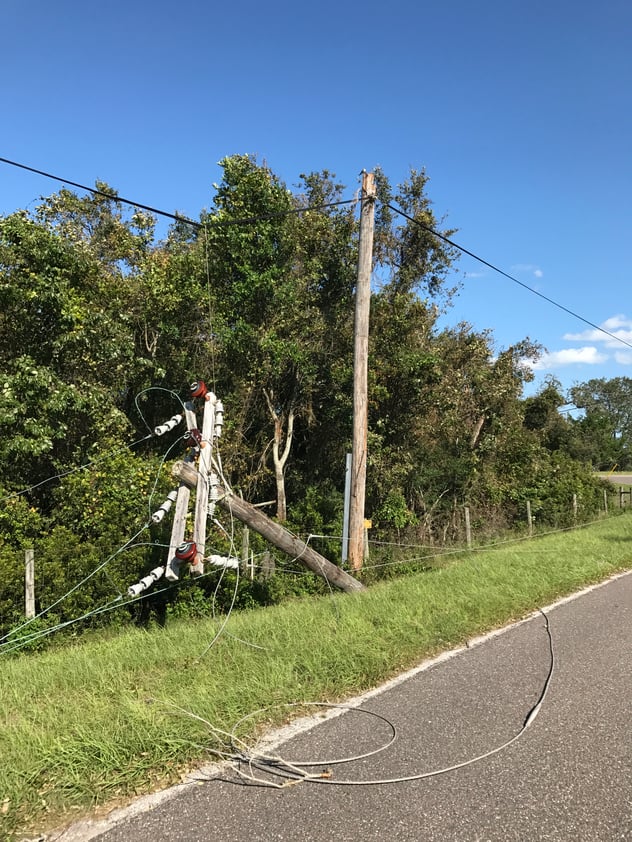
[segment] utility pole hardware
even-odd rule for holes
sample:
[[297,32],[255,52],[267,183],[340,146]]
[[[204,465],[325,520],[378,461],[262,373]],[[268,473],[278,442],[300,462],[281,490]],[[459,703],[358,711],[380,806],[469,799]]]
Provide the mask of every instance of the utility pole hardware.
[[[191,386],[191,399],[183,404],[184,412],[155,428],[154,435],[160,436],[173,429],[185,418],[187,431],[183,438],[189,445],[184,459],[173,466],[172,472],[179,482],[151,517],[152,523],[159,524],[175,503],[170,543],[166,564],[156,568],[138,582],[127,589],[131,597],[139,596],[163,576],[171,582],[179,579],[181,565],[188,565],[191,576],[202,576],[205,563],[224,568],[239,569],[239,560],[230,556],[207,554],[207,520],[214,521],[215,507],[219,505],[249,528],[257,532],[282,551],[293,557],[343,591],[350,592],[364,590],[364,585],[325,558],[264,514],[255,506],[234,495],[226,486],[217,449],[224,421],[224,408],[222,402],[208,389],[203,381],[195,381]],[[191,490],[195,490],[193,534],[187,540],[187,518],[191,494]],[[194,400],[203,403],[203,417],[202,430],[198,428]],[[244,559],[248,557],[247,539],[242,548]],[[267,569],[272,569],[272,561]]]
[[[219,494],[217,504],[243,523],[288,555],[294,558],[335,586],[346,592],[364,590],[365,586],[314,550],[279,524],[268,517],[257,508],[219,485],[218,490]],[[194,465],[182,461],[175,463],[172,469],[173,475],[191,488],[196,488],[198,481],[198,472]]]

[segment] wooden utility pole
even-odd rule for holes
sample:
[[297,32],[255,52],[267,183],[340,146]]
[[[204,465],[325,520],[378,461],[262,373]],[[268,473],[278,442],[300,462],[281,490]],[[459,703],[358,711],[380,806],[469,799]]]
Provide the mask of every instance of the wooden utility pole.
[[210,391],[204,398],[202,437],[198,462],[198,477],[193,538],[197,548],[195,563],[190,565],[190,572],[195,576],[203,575],[204,569],[204,561],[206,540],[209,493],[208,479],[212,468],[211,456],[215,418],[215,395]]
[[[184,483],[181,483],[178,490],[172,529],[168,560],[164,576],[170,581],[176,581],[179,577],[180,562],[175,555],[175,551],[184,540],[187,514],[190,497],[190,487]],[[188,401],[184,403],[187,428],[189,432],[197,427],[197,421],[193,403]],[[186,460],[192,462],[194,457],[192,452]]]
[[349,561],[351,569],[356,571],[362,568],[364,550],[364,532],[367,453],[368,409],[368,351],[371,279],[375,209],[375,182],[373,173],[364,172],[362,179],[358,266],[354,332],[354,407],[349,536]]
[[[365,586],[276,523],[254,506],[218,485],[217,489],[219,496],[217,504],[232,514],[236,519],[245,524],[280,549],[337,587],[346,592],[362,591]],[[198,472],[194,465],[180,461],[175,463],[172,469],[173,474],[190,488],[197,488]]]

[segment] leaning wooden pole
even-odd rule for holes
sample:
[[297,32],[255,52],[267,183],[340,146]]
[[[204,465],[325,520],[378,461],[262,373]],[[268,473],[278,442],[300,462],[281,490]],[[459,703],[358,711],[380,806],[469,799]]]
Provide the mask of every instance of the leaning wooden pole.
[[[322,576],[333,585],[346,592],[353,592],[362,590],[366,587],[360,582],[322,556],[301,540],[297,538],[254,506],[219,486],[217,504],[229,512],[237,519],[255,531],[275,546],[304,565],[317,574]],[[182,482],[193,488],[197,487],[198,471],[193,465],[182,462],[176,462],[172,470],[174,475]]]
[[354,331],[354,365],[353,436],[348,556],[351,569],[358,570],[362,567],[364,552],[365,491],[366,487],[368,414],[368,355],[369,325],[375,208],[375,182],[373,173],[363,173],[359,242],[359,248]]
[[[172,581],[177,581],[179,577],[180,561],[175,554],[179,545],[183,543],[186,529],[186,521],[191,489],[186,483],[181,481],[177,494],[167,563],[165,573],[167,580]],[[197,420],[194,405],[190,400],[184,403],[187,431],[197,429]],[[194,456],[191,450],[187,459],[188,464],[193,461]]]

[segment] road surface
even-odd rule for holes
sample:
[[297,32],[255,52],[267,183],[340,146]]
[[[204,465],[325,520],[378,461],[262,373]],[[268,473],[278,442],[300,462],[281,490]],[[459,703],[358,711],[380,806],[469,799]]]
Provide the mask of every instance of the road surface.
[[[413,674],[365,700],[362,707],[384,717],[388,722],[360,712],[348,712],[313,727],[275,750],[289,760],[323,760],[337,784],[303,782],[281,790],[247,783],[229,769],[218,777],[184,786],[153,808],[127,818],[120,812],[109,823],[74,829],[63,837],[63,842],[97,839],[102,842],[206,842],[212,840],[255,842],[352,842],[378,840],[438,842],[540,842],[609,842],[632,839],[632,575],[627,574],[547,610],[554,647],[554,666],[547,695],[536,719],[513,745],[479,762],[423,780],[357,785],[342,781],[371,781],[403,778],[462,763],[502,744],[519,732],[549,673],[550,655],[543,616],[537,616]],[[390,722],[398,732],[391,746],[368,757],[333,766],[330,761],[377,750],[391,740]]]

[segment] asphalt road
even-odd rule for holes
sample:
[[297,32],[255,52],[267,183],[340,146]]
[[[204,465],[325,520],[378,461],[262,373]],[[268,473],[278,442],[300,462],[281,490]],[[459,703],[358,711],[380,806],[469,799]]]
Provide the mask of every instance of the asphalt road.
[[613,483],[617,487],[622,485],[625,486],[632,485],[632,474],[619,474],[615,475],[603,475],[602,478],[607,479]]
[[407,777],[460,763],[497,747],[519,732],[527,714],[539,697],[550,667],[549,649],[543,616],[538,616],[417,673],[362,702],[364,708],[386,717],[397,729],[396,740],[386,749],[366,758],[332,766],[332,760],[377,750],[391,739],[390,725],[363,712],[347,712],[295,737],[275,751],[296,761],[322,760],[331,770],[335,784],[304,782],[280,790],[244,782],[232,770],[210,780],[187,785],[157,807],[119,822],[96,837],[97,825],[82,835],[70,832],[63,840],[97,839],[101,842],[200,842],[214,839],[234,842],[398,840],[502,842],[542,840],[585,842],[632,840],[632,575],[627,575],[548,610],[555,655],[549,690],[537,717],[520,738],[505,749],[471,765],[422,780],[345,786],[342,781],[371,781]]

